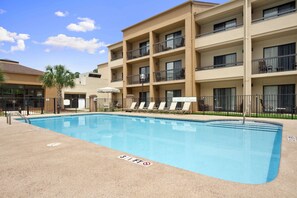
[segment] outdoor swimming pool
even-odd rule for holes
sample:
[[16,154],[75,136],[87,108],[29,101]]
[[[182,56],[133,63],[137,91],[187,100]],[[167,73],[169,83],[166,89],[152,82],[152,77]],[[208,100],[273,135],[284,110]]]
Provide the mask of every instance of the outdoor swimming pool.
[[280,160],[281,140],[282,126],[273,124],[256,122],[247,122],[243,126],[241,121],[216,121],[208,122],[188,121],[129,116],[95,114],[91,115],[60,116],[58,117],[34,118],[30,119],[33,125],[52,130],[53,131],[101,145],[133,155],[205,175],[230,181],[249,184],[259,184],[272,181],[277,176]]

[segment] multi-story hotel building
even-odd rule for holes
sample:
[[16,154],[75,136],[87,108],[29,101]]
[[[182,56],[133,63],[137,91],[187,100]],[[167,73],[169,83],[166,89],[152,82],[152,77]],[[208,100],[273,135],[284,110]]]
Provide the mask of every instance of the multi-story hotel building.
[[[297,25],[296,1],[288,0],[233,0],[221,5],[206,2],[194,1],[189,1],[129,27],[123,30],[123,41],[109,46],[109,62],[111,81],[111,86],[122,89],[122,95],[115,96],[124,98],[131,97],[157,101],[168,100],[173,97],[181,96],[202,98],[213,97],[207,106],[213,110],[222,110],[227,109],[237,111],[250,111],[251,97],[243,97],[239,100],[234,96],[269,95],[279,95],[276,99],[263,98],[265,104],[271,111],[280,108],[288,109],[296,106],[297,79],[296,60]],[[199,110],[199,102],[192,107],[194,111]]]

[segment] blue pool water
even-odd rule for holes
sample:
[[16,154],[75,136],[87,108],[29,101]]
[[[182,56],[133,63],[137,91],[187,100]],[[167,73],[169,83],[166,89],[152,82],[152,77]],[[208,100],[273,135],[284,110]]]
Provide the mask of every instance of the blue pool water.
[[282,126],[266,123],[252,122],[248,122],[244,125],[239,121],[216,121],[208,122],[186,121],[140,117],[96,114],[94,115],[83,115],[39,118],[30,119],[32,124],[44,128],[73,137],[101,145],[140,157],[145,158],[162,163],[183,169],[225,180],[249,184],[259,184],[272,181],[277,176],[280,160],[280,153]]

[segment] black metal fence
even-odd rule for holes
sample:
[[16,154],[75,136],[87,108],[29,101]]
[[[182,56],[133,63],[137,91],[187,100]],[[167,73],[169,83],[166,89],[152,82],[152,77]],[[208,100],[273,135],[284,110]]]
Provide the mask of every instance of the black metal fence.
[[296,54],[291,54],[293,55],[287,55],[275,57],[266,58],[253,60],[252,63],[252,73],[255,74],[268,73],[277,72],[290,71],[297,70],[296,56],[297,56]]
[[161,52],[162,52],[174,49],[181,47],[183,47],[185,44],[185,38],[184,36],[180,36],[175,38],[169,39],[168,39],[164,41],[154,44],[155,50],[156,53]]
[[[57,98],[42,98],[40,97],[36,98],[0,97],[0,115],[5,115],[6,112],[17,111],[24,115],[49,114],[81,112],[115,111],[121,111],[125,108],[129,108],[132,102],[137,102],[137,107],[141,102],[145,102],[147,107],[150,102],[155,102],[155,108],[157,108],[161,102],[166,102],[166,107],[168,108],[173,99],[164,97],[160,98],[148,98],[150,97],[140,98],[136,97],[132,98],[126,98],[118,97],[114,94],[112,98],[82,98],[62,99],[60,104]],[[255,95],[249,96],[231,95],[206,96],[197,98],[197,102],[192,103],[193,107],[197,108],[196,114],[211,115],[234,116],[243,116],[244,111],[247,117],[259,117],[274,118],[297,119],[296,98],[297,100],[296,94],[284,94],[280,95]],[[177,108],[181,108],[183,103],[178,103]]]
[[150,82],[150,74],[144,74],[144,79],[141,79],[141,74],[136,74],[138,75],[131,75],[127,76],[127,81],[129,85],[135,84],[148,83]]
[[296,94],[283,94],[281,95],[256,95],[248,96],[228,95],[212,96],[202,97],[198,98],[197,102],[198,108],[198,113],[208,115],[214,115],[237,116],[243,116],[244,111],[247,117],[257,117],[278,118],[297,119],[296,100]]
[[134,50],[131,50],[127,52],[127,59],[129,60],[145,56],[149,55],[150,51],[149,46],[145,46]]
[[175,69],[172,69],[168,70],[158,71],[154,73],[155,82],[169,81],[176,80],[180,80],[185,79],[185,69],[183,68],[179,68]]

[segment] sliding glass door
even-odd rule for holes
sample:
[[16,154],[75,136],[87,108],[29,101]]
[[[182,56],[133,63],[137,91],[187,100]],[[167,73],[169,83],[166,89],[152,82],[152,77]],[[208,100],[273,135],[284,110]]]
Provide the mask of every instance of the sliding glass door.
[[181,60],[177,60],[179,61],[167,62],[166,65],[166,79],[167,81],[181,79],[182,77],[182,64]]
[[295,106],[296,106],[295,99],[295,85],[293,84],[291,85],[282,85],[264,86],[264,102],[263,111],[268,112],[286,112],[290,113]]
[[275,71],[286,71],[293,70],[295,69],[296,49],[296,44],[294,43],[290,43],[292,44],[288,44],[271,47],[264,48],[264,56],[266,63],[267,66],[272,66],[272,70]]
[[217,111],[236,111],[236,88],[218,88],[214,89],[214,110]]

